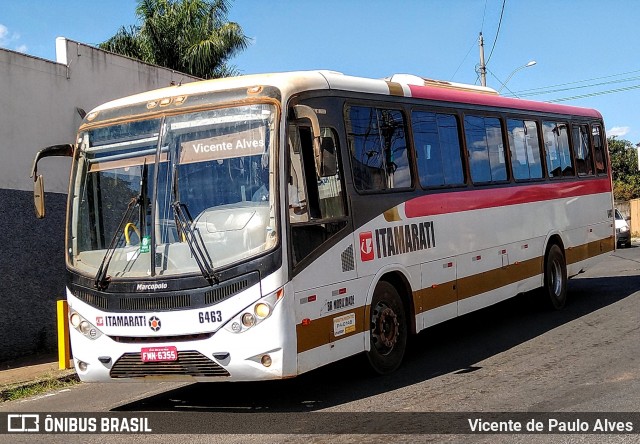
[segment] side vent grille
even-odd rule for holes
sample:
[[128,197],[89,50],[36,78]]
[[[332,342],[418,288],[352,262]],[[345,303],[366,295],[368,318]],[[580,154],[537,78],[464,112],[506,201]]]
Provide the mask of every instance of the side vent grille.
[[138,311],[156,311],[187,308],[191,306],[191,299],[190,295],[172,295],[170,296],[160,296],[140,298],[124,298],[120,299],[119,304],[121,310]]
[[248,279],[244,279],[219,287],[207,292],[204,299],[206,305],[210,305],[218,303],[238,293],[247,287],[249,282]]
[[95,307],[100,308],[104,310],[108,310],[108,299],[103,296],[94,294],[84,291],[77,289],[73,291],[74,296]]
[[347,249],[343,251],[341,255],[342,267],[342,271],[345,272],[349,271],[353,271],[355,267],[354,264],[354,252],[353,245],[350,245]]

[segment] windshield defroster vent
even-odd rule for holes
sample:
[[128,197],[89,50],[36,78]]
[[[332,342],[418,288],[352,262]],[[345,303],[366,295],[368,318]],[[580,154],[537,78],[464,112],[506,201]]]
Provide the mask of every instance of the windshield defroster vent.
[[116,282],[110,285],[117,291],[105,293],[92,289],[73,284],[68,286],[75,297],[96,308],[109,312],[156,312],[202,308],[214,305],[235,296],[259,283],[259,272],[253,272],[223,281],[212,287],[188,289],[153,293],[140,293],[132,294],[135,290],[135,284],[127,283],[118,287]]
[[106,297],[77,289],[72,292],[77,298],[95,307],[100,308],[105,310],[108,309],[108,300]]
[[218,303],[238,293],[244,289],[248,287],[249,281],[248,279],[243,279],[243,280],[232,282],[227,285],[223,285],[207,292],[205,295],[205,304],[210,305]]
[[126,298],[121,298],[119,301],[119,307],[121,310],[136,311],[155,311],[187,308],[191,306],[191,297],[188,295],[178,295],[160,296],[148,297]]

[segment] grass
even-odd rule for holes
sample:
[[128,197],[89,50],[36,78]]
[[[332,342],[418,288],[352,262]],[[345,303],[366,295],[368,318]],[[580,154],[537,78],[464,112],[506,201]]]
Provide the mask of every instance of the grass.
[[12,401],[34,396],[69,387],[78,384],[79,380],[76,374],[74,373],[69,375],[60,377],[48,377],[46,376],[40,380],[23,384],[22,384],[0,388],[0,403],[3,402]]

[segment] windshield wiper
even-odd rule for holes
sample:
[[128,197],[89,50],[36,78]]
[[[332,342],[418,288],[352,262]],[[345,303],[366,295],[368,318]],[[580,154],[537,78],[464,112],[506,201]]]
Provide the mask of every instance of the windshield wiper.
[[212,266],[212,261],[199,230],[193,228],[193,219],[185,203],[181,203],[178,199],[178,186],[177,179],[178,175],[177,168],[174,168],[172,184],[172,191],[174,199],[172,205],[178,238],[186,241],[193,256],[202,274],[209,283],[211,285],[220,281]]
[[106,251],[95,278],[95,285],[97,289],[102,290],[107,289],[109,282],[109,278],[107,278],[107,272],[109,264],[115,252],[117,246],[120,242],[124,234],[124,226],[127,220],[129,220],[136,206],[141,203],[142,197],[142,193],[139,196],[133,197],[129,203],[125,212],[114,234]]
[[[106,289],[109,284],[109,279],[107,276],[107,271],[111,260],[115,252],[116,247],[120,242],[124,234],[126,221],[130,220],[130,218],[136,206],[140,205],[140,214],[141,230],[145,229],[143,213],[146,217],[146,210],[145,206],[148,169],[146,159],[142,167],[140,185],[140,193],[136,196],[132,197],[114,234],[106,251],[95,278],[95,285],[97,289],[102,290]],[[143,235],[143,231],[140,234],[140,241],[142,241]]]

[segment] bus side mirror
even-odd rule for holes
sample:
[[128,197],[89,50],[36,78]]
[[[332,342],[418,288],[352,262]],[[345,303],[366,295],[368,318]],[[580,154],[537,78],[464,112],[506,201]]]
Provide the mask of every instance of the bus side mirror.
[[323,161],[321,146],[321,137],[319,120],[313,108],[306,105],[298,104],[293,107],[296,119],[300,119],[305,118],[311,121],[313,136],[313,144],[316,167],[316,171],[319,176],[321,173]]
[[42,175],[38,175],[37,170],[38,161],[42,158],[46,157],[59,156],[72,157],[74,146],[70,144],[65,144],[61,145],[55,145],[44,148],[37,153],[33,163],[32,171],[30,177],[34,178],[34,204],[36,216],[39,220],[45,217],[44,186],[44,180]]
[[38,175],[35,179],[34,184],[34,205],[36,216],[39,220],[45,217],[44,184],[44,180],[42,175]]

